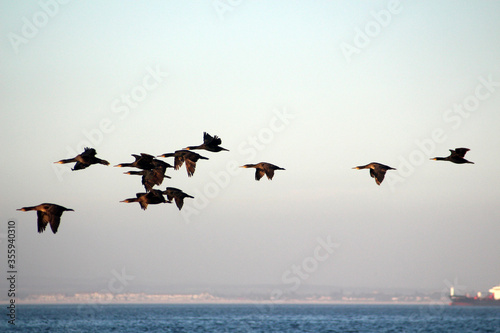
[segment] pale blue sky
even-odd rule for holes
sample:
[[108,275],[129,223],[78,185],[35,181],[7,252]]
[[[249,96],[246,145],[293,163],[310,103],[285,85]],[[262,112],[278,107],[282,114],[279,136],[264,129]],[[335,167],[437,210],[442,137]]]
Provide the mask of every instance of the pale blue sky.
[[[314,269],[300,284],[343,287],[444,289],[453,278],[473,290],[486,290],[500,281],[498,234],[500,230],[498,165],[500,88],[500,2],[410,1],[398,4],[390,1],[242,1],[222,13],[214,5],[222,1],[106,1],[68,2],[45,10],[36,2],[0,1],[0,72],[2,119],[1,221],[16,220],[21,288],[27,292],[54,290],[67,283],[76,293],[81,285],[103,290],[114,269],[134,276],[128,290],[140,290],[146,286],[275,284],[285,291],[292,285],[283,278],[287,271],[312,256],[319,240],[329,237],[340,246]],[[89,142],[112,165],[133,160],[130,154],[143,152],[157,155],[201,143],[203,130],[221,137],[228,152],[201,152],[209,161],[199,161],[194,177],[188,178],[184,169],[167,173],[173,177],[160,187],[175,186],[196,197],[180,213],[174,205],[151,206],[143,212],[138,205],[118,202],[143,190],[139,178],[121,174],[128,170],[99,165],[71,173],[70,166],[52,164]],[[64,213],[58,234],[36,232],[36,214],[17,212],[17,208],[51,201],[76,210]],[[253,180],[253,170],[232,170],[232,166],[267,161],[285,168],[272,179]],[[367,171],[350,169],[375,160],[399,169],[389,172],[382,186],[377,186]],[[477,164],[461,165],[427,160],[457,147],[471,148],[466,157]],[[366,29],[374,26],[366,46],[358,47],[358,32]],[[387,13],[397,7],[385,26],[378,24],[373,13]],[[360,51],[347,58],[341,48],[348,44]],[[468,109],[461,115],[452,110],[465,104]],[[30,32],[30,23],[42,26]]]

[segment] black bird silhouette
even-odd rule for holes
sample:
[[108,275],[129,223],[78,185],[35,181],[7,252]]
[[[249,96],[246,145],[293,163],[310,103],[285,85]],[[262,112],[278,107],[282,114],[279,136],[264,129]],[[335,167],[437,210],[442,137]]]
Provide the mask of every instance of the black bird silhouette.
[[204,132],[203,139],[203,144],[196,146],[190,146],[184,149],[188,150],[203,149],[204,149],[208,151],[215,152],[225,151],[229,151],[229,150],[219,146],[222,142],[222,140],[217,136],[212,136],[206,132]]
[[257,164],[247,164],[240,167],[245,168],[254,168],[256,169],[255,176],[255,180],[259,181],[265,174],[269,180],[272,180],[274,173],[275,170],[284,170],[286,169],[277,166],[270,163],[265,162],[261,162]]
[[370,169],[370,176],[375,179],[377,185],[380,185],[384,179],[387,170],[395,170],[397,169],[379,163],[373,162],[372,163],[362,166],[353,167],[353,169]]
[[153,164],[154,156],[148,154],[142,153],[140,155],[134,154],[131,155],[135,158],[135,161],[131,163],[122,163],[114,166],[117,167],[132,167],[139,168],[145,170],[150,170],[152,169],[156,166]]
[[185,193],[181,190],[173,187],[167,187],[165,191],[163,191],[163,194],[166,194],[169,201],[173,200],[174,199],[177,206],[179,210],[181,210],[183,206],[184,202],[184,198],[194,198],[194,197]]
[[37,210],[37,219],[38,233],[42,233],[45,229],[48,223],[50,225],[51,229],[54,234],[57,233],[58,228],[60,223],[61,214],[65,211],[73,211],[73,209],[66,208],[62,206],[56,204],[48,203],[43,203],[36,206],[23,207],[16,210],[21,211],[28,211]]
[[171,201],[166,201],[161,190],[153,189],[152,190],[146,193],[138,193],[136,194],[136,198],[129,198],[119,202],[131,203],[134,202],[138,202],[143,210],[146,210],[148,205],[150,204],[171,203]]
[[109,162],[96,157],[96,150],[93,148],[89,148],[84,148],[84,152],[71,159],[64,159],[53,163],[62,164],[76,162],[76,163],[72,169],[73,171],[87,168],[88,167],[93,164],[98,164],[109,165]]
[[196,162],[200,159],[208,160],[208,158],[202,156],[194,152],[187,150],[178,150],[173,153],[167,153],[157,156],[160,157],[174,157],[174,169],[177,170],[185,163],[188,176],[190,177],[194,174],[196,166]]
[[133,171],[125,172],[125,174],[132,175],[142,175],[142,183],[148,193],[155,185],[161,185],[165,177],[166,178],[172,178],[164,174],[167,168],[172,167],[171,165],[163,161],[157,159],[153,159],[152,164],[156,166],[153,169],[149,170]]
[[464,158],[465,154],[471,149],[465,148],[456,148],[455,150],[449,149],[450,153],[451,152],[449,156],[445,157],[437,157],[431,158],[431,160],[444,161],[449,161],[453,163],[460,164],[468,163],[473,164],[475,163],[469,161]]

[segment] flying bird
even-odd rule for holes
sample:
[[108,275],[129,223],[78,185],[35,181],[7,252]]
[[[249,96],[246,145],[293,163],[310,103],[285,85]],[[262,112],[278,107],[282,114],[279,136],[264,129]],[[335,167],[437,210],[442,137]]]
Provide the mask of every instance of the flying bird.
[[157,159],[153,159],[152,164],[156,166],[153,169],[149,170],[132,171],[126,172],[123,174],[134,175],[142,175],[142,183],[148,193],[155,185],[161,185],[165,177],[166,178],[172,178],[164,174],[167,168],[172,167],[171,165],[163,161]]
[[183,206],[184,202],[184,198],[194,198],[194,197],[185,193],[181,190],[173,187],[167,187],[165,191],[163,191],[163,194],[166,194],[169,201],[173,200],[174,199],[177,206],[179,210],[181,210]]
[[222,142],[222,140],[217,136],[212,136],[206,132],[204,132],[203,137],[203,144],[196,146],[190,146],[184,149],[189,150],[202,149],[213,152],[228,151],[228,149],[226,149],[220,146]]
[[265,174],[269,180],[272,180],[274,173],[275,170],[284,170],[286,169],[277,166],[270,163],[265,162],[261,162],[257,164],[247,164],[240,167],[245,168],[254,168],[256,169],[255,176],[255,180],[259,181]]
[[117,167],[133,167],[145,170],[150,170],[152,169],[156,166],[153,164],[154,156],[148,154],[142,153],[140,155],[134,154],[131,155],[135,158],[135,161],[131,163],[122,163],[114,166]]
[[384,179],[387,170],[395,170],[397,169],[379,163],[373,162],[372,163],[362,166],[353,167],[353,169],[370,169],[370,176],[375,179],[377,185],[380,185]]
[[200,159],[208,160],[208,158],[202,156],[194,152],[187,150],[178,150],[173,153],[167,153],[157,156],[160,157],[174,157],[174,169],[177,170],[185,163],[188,176],[190,177],[194,174],[196,166],[196,162]]
[[445,157],[437,157],[431,158],[431,160],[442,161],[449,161],[453,163],[459,164],[463,164],[468,163],[473,164],[475,163],[469,161],[464,158],[465,154],[471,149],[465,148],[455,148],[455,150],[449,149],[450,153],[451,152],[449,156]]
[[73,171],[87,168],[88,167],[93,164],[98,164],[109,165],[109,162],[96,157],[96,150],[93,148],[89,148],[84,148],[84,152],[71,159],[64,159],[53,163],[62,164],[76,162],[76,163],[72,169]]
[[153,189],[152,190],[146,193],[138,193],[136,194],[136,198],[132,198],[126,199],[120,202],[130,203],[134,202],[138,202],[143,210],[146,210],[148,205],[150,204],[171,203],[171,201],[166,201],[161,190]]
[[16,210],[21,211],[28,211],[37,210],[37,219],[38,233],[42,233],[45,229],[48,223],[50,225],[51,229],[54,234],[57,233],[58,228],[60,223],[61,215],[66,211],[73,211],[73,209],[66,208],[62,206],[56,204],[48,203],[43,203],[36,206],[24,207]]

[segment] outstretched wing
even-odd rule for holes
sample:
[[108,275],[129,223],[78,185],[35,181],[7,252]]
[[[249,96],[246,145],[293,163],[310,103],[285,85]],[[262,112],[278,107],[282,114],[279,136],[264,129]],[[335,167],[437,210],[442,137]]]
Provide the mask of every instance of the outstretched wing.
[[264,170],[260,168],[256,168],[255,176],[255,180],[259,181],[262,177],[266,174]]
[[60,224],[61,215],[53,214],[50,217],[50,225],[52,230],[54,234],[57,233],[58,228]]
[[[375,171],[372,171],[372,169],[370,169],[370,175],[373,172],[375,180],[378,186],[379,185],[380,185],[384,179],[387,170],[385,169],[379,168]],[[372,176],[373,178],[373,175]]]
[[454,150],[449,150],[451,151],[451,155],[455,155],[464,158],[465,154],[471,149],[465,148],[457,148]]
[[85,149],[84,147],[84,152],[81,154],[80,155],[85,158],[90,157],[95,157],[96,153],[96,150],[94,148],[90,148],[86,147]]
[[189,159],[187,159],[185,160],[187,173],[190,178],[193,174],[194,174],[196,166],[196,162],[193,161]]
[[205,144],[210,144],[213,140],[214,139],[211,135],[206,132],[204,132],[203,140]]
[[38,233],[42,233],[45,229],[49,221],[48,222],[48,217],[45,213],[41,211],[37,211],[37,219]]
[[272,179],[274,175],[274,169],[270,168],[267,168],[265,171],[266,175],[269,180],[273,180]]

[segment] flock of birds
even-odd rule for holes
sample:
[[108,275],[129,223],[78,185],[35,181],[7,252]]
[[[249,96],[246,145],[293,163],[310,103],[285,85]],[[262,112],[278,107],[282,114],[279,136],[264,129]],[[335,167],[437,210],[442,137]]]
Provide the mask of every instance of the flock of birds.
[[[160,186],[165,178],[172,178],[164,174],[168,168],[180,169],[185,163],[188,177],[194,176],[197,160],[207,160],[209,159],[191,150],[206,150],[212,152],[229,151],[221,146],[222,140],[217,136],[212,136],[204,131],[203,144],[196,146],[190,146],[172,153],[167,153],[157,156],[165,158],[174,157],[174,162],[173,166],[148,154],[142,153],[140,155],[132,154],[135,159],[133,163],[122,163],[114,166],[119,167],[137,168],[141,171],[129,171],[124,174],[142,176],[142,184],[147,192],[136,193],[136,198],[130,198],[120,201],[127,203],[138,202],[144,211],[149,204],[171,203],[173,199],[180,211],[183,207],[184,198],[195,198],[177,188],[167,187],[164,191],[152,188],[156,185]],[[37,211],[37,222],[38,232],[42,233],[49,224],[53,233],[57,232],[63,212],[75,210],[51,203],[43,203],[36,206],[23,207],[16,210],[23,211]],[[84,169],[94,164],[110,165],[108,161],[96,157],[96,150],[92,148],[85,148],[84,152],[70,159],[65,159],[55,162],[60,164],[75,163],[72,171]],[[244,164],[241,168],[255,168],[255,180],[259,181],[265,174],[270,181],[272,180],[275,170],[286,170],[273,164],[265,162],[255,164]],[[354,167],[353,169],[370,169],[370,176],[375,179],[376,184],[380,185],[384,179],[387,171],[396,169],[380,163],[374,162],[368,164]],[[450,155],[446,157],[435,157],[430,160],[447,161],[458,164],[473,163],[464,158],[469,148],[457,148],[454,150],[450,149]]]

